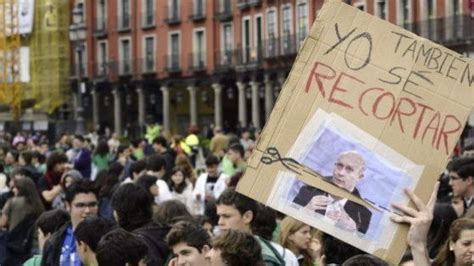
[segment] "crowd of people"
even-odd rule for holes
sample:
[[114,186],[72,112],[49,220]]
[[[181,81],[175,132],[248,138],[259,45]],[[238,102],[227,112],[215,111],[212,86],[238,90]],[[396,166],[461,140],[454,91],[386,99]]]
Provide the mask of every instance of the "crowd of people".
[[[246,168],[246,161],[255,147],[259,133],[243,129],[237,134],[224,133],[216,127],[207,142],[196,127],[190,127],[187,137],[167,136],[154,127],[143,138],[132,140],[122,139],[115,135],[108,136],[63,134],[56,143],[49,143],[45,137],[19,133],[14,137],[2,136],[0,142],[0,265],[172,265],[312,265],[389,265],[387,263],[291,217],[286,216],[239,193],[235,189]],[[473,147],[466,147],[463,155],[452,159],[436,186],[429,202],[425,205],[412,191],[406,191],[414,206],[393,205],[402,215],[392,217],[393,222],[409,224],[408,248],[401,265],[472,265],[474,254],[474,208],[470,208],[474,203],[474,159],[470,153]]]

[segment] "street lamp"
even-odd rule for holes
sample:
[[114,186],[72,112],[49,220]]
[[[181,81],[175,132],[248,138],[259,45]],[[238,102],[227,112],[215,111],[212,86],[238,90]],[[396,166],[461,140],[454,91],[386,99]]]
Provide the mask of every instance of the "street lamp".
[[76,133],[81,135],[85,134],[85,130],[83,112],[84,109],[82,105],[82,62],[84,47],[83,43],[86,37],[86,29],[83,18],[83,5],[76,5],[72,12],[73,21],[71,26],[70,24],[69,36],[74,48],[78,60],[76,69],[77,85],[77,98],[78,106],[76,112],[77,116],[76,129]]

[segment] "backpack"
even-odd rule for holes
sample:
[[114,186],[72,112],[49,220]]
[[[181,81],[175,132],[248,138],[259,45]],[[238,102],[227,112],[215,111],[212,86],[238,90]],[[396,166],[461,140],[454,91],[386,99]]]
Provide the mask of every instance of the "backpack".
[[277,250],[272,246],[271,242],[262,238],[258,236],[255,236],[255,237],[259,243],[262,249],[262,257],[263,261],[266,266],[285,266],[286,264],[283,258]]

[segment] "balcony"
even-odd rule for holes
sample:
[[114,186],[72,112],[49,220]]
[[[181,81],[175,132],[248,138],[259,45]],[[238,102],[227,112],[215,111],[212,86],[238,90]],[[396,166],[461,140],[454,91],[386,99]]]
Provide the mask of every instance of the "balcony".
[[237,2],[237,6],[240,10],[244,10],[250,8],[250,0],[238,0]]
[[263,57],[263,46],[255,47],[243,47],[239,45],[235,52],[237,60],[236,65],[236,69],[237,71],[241,71],[252,70],[257,68],[261,65]]
[[189,62],[191,62],[189,69],[194,72],[199,72],[206,71],[206,53],[204,52],[196,52],[198,53],[193,53],[189,54]]
[[73,79],[78,79],[78,69],[80,72],[81,79],[87,78],[86,68],[85,64],[80,64],[74,63],[76,64],[72,64],[70,68],[70,78]]
[[144,75],[151,74],[155,74],[156,72],[156,62],[153,56],[148,58],[143,58],[138,60],[139,62],[138,61],[140,68],[140,74]]
[[220,1],[216,1],[216,9],[214,10],[217,10],[215,16],[216,19],[222,22],[226,22],[231,21],[233,17],[232,10],[231,1],[229,0],[218,0]]
[[264,53],[264,58],[266,59],[270,59],[279,57],[279,47],[280,47],[278,38],[270,38],[264,41],[264,48],[265,46]]
[[132,61],[131,59],[128,59],[124,60],[120,60],[119,63],[119,76],[128,76],[132,75]]
[[169,7],[169,5],[166,9],[165,18],[164,22],[169,25],[176,25],[182,22],[181,21],[181,20],[179,12],[179,7],[177,6],[173,7]]
[[117,31],[119,32],[123,32],[131,30],[131,19],[130,14],[126,14],[123,16],[118,17]]
[[248,0],[248,5],[251,7],[256,7],[261,5],[262,4],[262,0]]
[[95,18],[94,21],[94,31],[93,35],[96,37],[106,37],[107,35],[107,22],[106,18],[102,17],[98,18]]
[[231,70],[235,62],[234,57],[234,51],[230,50],[224,50],[220,51],[216,51],[215,57],[216,59],[215,63],[217,72],[225,72]]
[[150,29],[154,27],[155,27],[155,10],[148,10],[150,11],[143,12],[141,16],[142,28],[143,29]]
[[169,74],[173,74],[181,72],[180,57],[180,55],[178,54],[170,54],[172,55],[167,55],[165,59],[167,64],[166,70]]
[[401,25],[406,29],[415,33],[416,34],[446,46],[464,44],[469,41],[474,40],[474,22],[469,15],[457,15],[455,16],[431,19],[414,23]]
[[110,64],[107,62],[103,62],[105,63],[97,63],[93,65],[93,71],[94,79],[103,80],[107,79],[107,77],[110,71]]

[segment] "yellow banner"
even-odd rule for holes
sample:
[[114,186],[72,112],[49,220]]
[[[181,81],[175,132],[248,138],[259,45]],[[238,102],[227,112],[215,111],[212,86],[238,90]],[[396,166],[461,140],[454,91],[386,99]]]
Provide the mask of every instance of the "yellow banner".
[[33,97],[36,101],[35,108],[50,113],[52,112],[67,100],[69,89],[69,70],[70,64],[69,55],[69,39],[68,35],[69,27],[69,1],[65,0],[36,0],[33,31],[30,44],[31,50],[31,85]]

